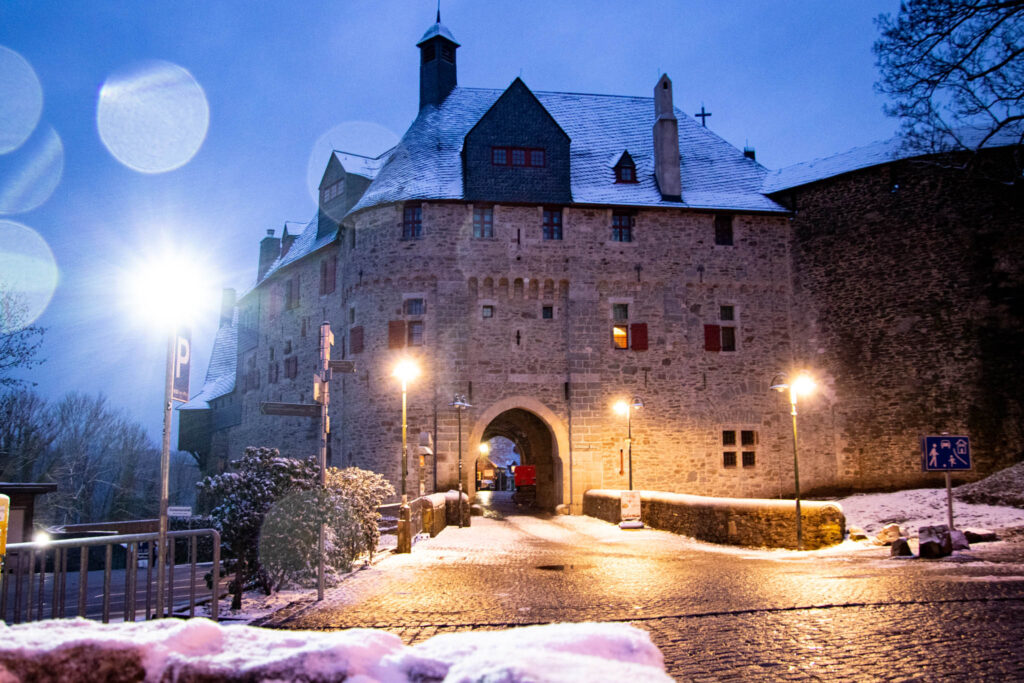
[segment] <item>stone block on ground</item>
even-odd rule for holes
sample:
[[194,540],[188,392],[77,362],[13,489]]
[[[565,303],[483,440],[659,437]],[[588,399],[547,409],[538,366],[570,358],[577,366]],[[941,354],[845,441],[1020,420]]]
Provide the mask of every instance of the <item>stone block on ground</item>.
[[953,549],[951,536],[947,525],[924,526],[919,529],[919,557],[933,559],[944,557],[950,555]]
[[886,546],[890,545],[898,539],[902,537],[903,535],[898,524],[892,523],[882,528],[872,541],[877,545]]
[[848,527],[848,536],[851,541],[863,541],[868,540],[868,536],[866,532],[859,527],[853,526]]
[[950,533],[951,542],[953,551],[962,550],[970,550],[970,545],[965,534],[959,530],[953,529]]
[[479,504],[475,504],[471,506],[470,511],[472,516],[483,516],[483,509]]
[[890,551],[890,555],[896,557],[913,557],[913,552],[910,547],[909,540],[905,537],[901,537],[892,542]]
[[999,540],[998,535],[993,531],[985,529],[975,528],[966,528],[962,530],[968,543],[975,543],[994,542]]

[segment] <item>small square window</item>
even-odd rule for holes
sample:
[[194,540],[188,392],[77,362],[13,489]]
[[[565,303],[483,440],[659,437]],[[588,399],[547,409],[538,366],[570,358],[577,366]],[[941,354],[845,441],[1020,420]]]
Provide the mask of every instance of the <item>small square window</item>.
[[734,321],[734,307],[730,305],[726,306],[720,306],[720,320],[725,321]]
[[624,325],[615,325],[612,332],[613,338],[613,347],[617,349],[629,349],[628,338],[628,326]]
[[486,319],[493,318],[495,306],[491,305],[483,305],[481,310],[482,318]]
[[755,467],[755,452],[751,451],[742,451],[742,467]]
[[756,443],[756,432],[752,430],[741,430],[741,444],[744,446],[754,446]]
[[492,165],[500,165],[502,166],[507,165],[508,161],[506,148],[498,147],[492,147]]
[[546,305],[542,307],[542,319],[553,319],[553,306]]
[[722,432],[722,442],[723,446],[734,446],[736,443],[736,432],[733,430],[726,430]]
[[409,321],[407,329],[407,342],[409,346],[418,346],[423,344],[424,324],[422,321]]
[[612,303],[612,319],[618,321],[624,321],[629,319],[629,303]]
[[731,468],[736,467],[737,462],[736,453],[735,451],[724,451],[723,454],[723,466],[727,468]]
[[715,245],[729,246],[733,245],[733,215],[717,214],[714,219],[715,237]]
[[425,312],[425,306],[424,299],[420,298],[411,298],[403,300],[404,315],[414,316],[423,315]]
[[615,212],[612,217],[612,241],[617,242],[632,242],[632,233],[635,222],[635,217],[631,214],[621,213]]
[[530,166],[535,167],[545,167],[545,150],[530,150]]
[[526,149],[514,148],[511,151],[511,158],[513,166],[526,166]]

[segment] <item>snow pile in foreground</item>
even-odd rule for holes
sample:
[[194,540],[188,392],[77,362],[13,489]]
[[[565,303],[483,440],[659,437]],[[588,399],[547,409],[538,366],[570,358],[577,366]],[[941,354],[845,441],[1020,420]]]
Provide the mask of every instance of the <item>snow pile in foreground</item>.
[[195,681],[224,680],[350,681],[354,683],[404,683],[408,681],[500,681],[504,683],[631,680],[670,681],[663,668],[663,656],[645,631],[623,624],[554,624],[501,631],[442,634],[415,646],[404,646],[398,636],[379,630],[357,629],[335,632],[277,631],[242,625],[220,625],[207,619],[167,620],[132,624],[104,625],[82,619],[49,621],[9,627],[0,622],[0,681],[40,680]]
[[[885,524],[898,523],[905,535],[916,535],[920,527],[947,523],[947,494],[945,489],[916,489],[887,493],[854,495],[838,500],[845,514],[847,526],[857,526],[872,534],[877,533]],[[978,504],[961,502],[954,494],[953,509],[954,523],[957,528],[983,528],[997,531],[1017,527],[1024,527],[1024,509],[1013,507]]]
[[955,498],[970,503],[993,505],[1003,505],[1024,508],[1024,461],[999,471],[979,481],[959,486],[954,489]]

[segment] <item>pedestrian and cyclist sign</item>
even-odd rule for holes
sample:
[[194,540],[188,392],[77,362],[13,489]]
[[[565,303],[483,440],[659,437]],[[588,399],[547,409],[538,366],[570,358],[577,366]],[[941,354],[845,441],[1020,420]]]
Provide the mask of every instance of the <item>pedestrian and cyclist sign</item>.
[[922,437],[922,465],[923,471],[960,471],[972,469],[969,436],[943,435]]

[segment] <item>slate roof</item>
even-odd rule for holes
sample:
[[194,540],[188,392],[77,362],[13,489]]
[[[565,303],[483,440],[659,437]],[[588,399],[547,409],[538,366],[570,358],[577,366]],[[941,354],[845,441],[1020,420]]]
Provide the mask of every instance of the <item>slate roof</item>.
[[200,410],[209,409],[211,401],[234,391],[235,385],[237,354],[238,309],[235,308],[231,323],[220,327],[216,334],[205,381],[201,390],[187,402],[179,406],[178,410]]
[[[777,212],[786,210],[761,192],[768,171],[678,109],[682,183],[682,202],[663,201],[654,179],[653,138],[654,111],[653,98],[546,92],[533,93],[571,139],[571,194],[575,204],[675,207]],[[439,107],[424,107],[350,214],[380,204],[409,200],[463,199],[461,146],[466,135],[504,90],[457,87]],[[639,183],[615,183],[608,159],[628,149],[636,164]]]
[[[931,152],[912,149],[899,136],[887,140],[874,142],[829,157],[803,162],[769,173],[766,177],[762,191],[768,194],[808,184],[847,173],[898,160],[926,156]],[[985,149],[1020,144],[1020,134],[1010,129],[986,141]],[[960,141],[965,147],[972,148],[981,142],[984,131],[965,129],[959,131]]]

